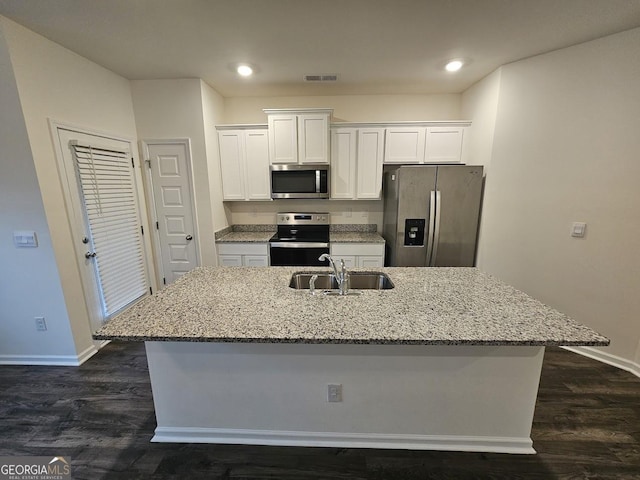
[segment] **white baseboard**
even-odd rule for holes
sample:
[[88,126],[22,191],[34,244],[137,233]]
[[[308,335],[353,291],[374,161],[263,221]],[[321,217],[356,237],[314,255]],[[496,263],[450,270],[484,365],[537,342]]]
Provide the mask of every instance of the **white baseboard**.
[[618,368],[622,369],[640,377],[640,364],[628,360],[592,347],[579,347],[562,347],[562,348],[593,359]]
[[520,454],[535,454],[531,438],[482,437],[398,434],[385,434],[287,431],[179,427],[157,427],[152,442],[165,443],[203,443],[318,447],[363,448],[457,451]]
[[0,365],[34,365],[57,366],[79,366],[98,352],[98,349],[93,344],[78,355],[0,355]]

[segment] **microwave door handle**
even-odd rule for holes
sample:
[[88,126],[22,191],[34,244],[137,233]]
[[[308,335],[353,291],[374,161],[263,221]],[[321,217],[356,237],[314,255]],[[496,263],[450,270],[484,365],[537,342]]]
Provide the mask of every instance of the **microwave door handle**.
[[317,169],[315,170],[316,182],[316,193],[320,193],[321,183],[321,173],[319,169]]

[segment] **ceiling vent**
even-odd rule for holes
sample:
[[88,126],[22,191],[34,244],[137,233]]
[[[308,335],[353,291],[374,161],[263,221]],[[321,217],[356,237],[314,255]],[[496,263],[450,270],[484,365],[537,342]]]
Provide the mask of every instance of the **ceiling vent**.
[[324,75],[304,75],[303,79],[304,79],[305,82],[333,82],[337,81],[337,75],[335,74],[326,74]]

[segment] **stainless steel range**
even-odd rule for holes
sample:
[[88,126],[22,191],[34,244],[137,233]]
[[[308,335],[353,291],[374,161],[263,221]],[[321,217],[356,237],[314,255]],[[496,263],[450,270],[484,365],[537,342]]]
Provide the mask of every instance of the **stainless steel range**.
[[326,262],[318,260],[321,255],[329,252],[329,237],[330,217],[329,213],[277,213],[277,232],[270,240],[270,266],[317,266],[326,265]]

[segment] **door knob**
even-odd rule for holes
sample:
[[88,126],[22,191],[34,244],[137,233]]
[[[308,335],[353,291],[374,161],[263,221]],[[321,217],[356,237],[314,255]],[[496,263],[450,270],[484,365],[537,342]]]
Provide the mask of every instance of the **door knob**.
[[85,254],[85,258],[90,259],[88,258],[92,258],[96,256],[96,252],[86,252]]
[[193,239],[192,235],[187,235],[186,238],[187,241],[189,241]]

